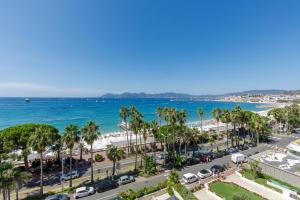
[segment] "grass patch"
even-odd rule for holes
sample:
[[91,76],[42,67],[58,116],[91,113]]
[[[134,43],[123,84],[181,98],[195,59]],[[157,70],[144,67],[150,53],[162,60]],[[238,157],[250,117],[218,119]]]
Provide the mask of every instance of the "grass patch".
[[261,177],[259,177],[255,178],[250,170],[245,169],[245,170],[240,171],[240,172],[244,177],[257,183],[273,190],[280,193],[284,192],[280,189],[279,189],[267,184],[267,180],[269,180],[269,178],[266,178],[266,177],[263,173]]
[[295,191],[299,194],[300,194],[300,188],[298,188],[280,180],[270,176],[262,173],[260,177],[258,178],[256,178],[254,177],[249,169],[245,169],[239,172],[246,178],[250,180],[252,180],[264,186],[274,190],[278,192],[282,193],[282,190],[279,189],[271,186],[267,184],[268,179],[269,180],[273,180]]
[[265,200],[265,199],[257,194],[256,194],[245,189],[237,185],[232,183],[228,183],[219,181],[217,181],[210,184],[210,190],[215,193],[219,196],[226,199],[227,200],[232,200],[234,195],[237,194],[243,194],[247,196],[249,200]]

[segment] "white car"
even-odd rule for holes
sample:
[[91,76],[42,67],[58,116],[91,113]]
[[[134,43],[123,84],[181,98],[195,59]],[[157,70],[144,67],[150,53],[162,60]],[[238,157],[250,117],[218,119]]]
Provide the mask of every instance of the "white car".
[[188,184],[198,181],[198,179],[197,175],[196,175],[192,173],[188,173],[183,175],[183,180],[185,184]]
[[72,179],[80,177],[79,176],[79,175],[78,171],[71,171],[73,172],[69,172],[65,174],[62,176],[61,175],[61,180],[62,180],[66,181],[71,179],[71,175],[72,175]]
[[203,169],[201,170],[197,173],[198,177],[202,179],[212,176],[212,174],[213,174],[211,170],[207,169]]
[[91,195],[95,193],[95,189],[92,187],[79,187],[81,188],[77,188],[74,195],[74,198],[77,199],[81,197],[83,197]]
[[122,185],[132,182],[136,181],[135,180],[133,176],[123,175],[125,176],[121,176],[118,181],[119,185]]

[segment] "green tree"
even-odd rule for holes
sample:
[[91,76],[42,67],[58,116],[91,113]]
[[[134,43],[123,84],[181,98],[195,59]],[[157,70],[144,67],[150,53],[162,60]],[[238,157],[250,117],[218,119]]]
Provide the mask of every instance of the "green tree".
[[109,160],[113,162],[113,170],[112,174],[113,178],[115,176],[116,162],[122,160],[120,159],[124,158],[124,154],[125,154],[124,150],[121,148],[119,148],[115,146],[109,146],[107,152],[107,157]]
[[203,132],[203,123],[204,113],[204,109],[202,108],[198,108],[197,111],[197,113],[200,119],[201,127],[201,132]]
[[123,106],[120,109],[119,114],[119,118],[120,116],[121,121],[125,123],[125,131],[127,142],[127,155],[129,154],[130,148],[128,133],[127,120],[129,116],[130,112],[129,109]]
[[229,143],[228,145],[229,141],[228,143],[229,139],[229,133],[228,126],[231,121],[231,113],[227,110],[229,109],[224,109],[221,118],[222,123],[225,123],[226,125],[226,147],[228,150]]
[[140,113],[136,110],[134,110],[131,114],[130,128],[133,133],[134,134],[136,138],[135,147],[136,147],[135,152],[135,172],[137,169],[137,160],[138,148],[138,144],[137,139],[141,128],[142,122],[142,117],[143,117],[141,113]]
[[90,121],[88,122],[87,122],[85,126],[82,128],[81,133],[83,139],[89,146],[90,144],[90,150],[91,168],[91,183],[94,184],[94,180],[93,165],[93,144],[98,138],[100,134],[99,127],[95,122]]
[[37,151],[40,156],[40,195],[43,195],[43,154],[45,151],[47,147],[49,147],[54,144],[55,141],[57,137],[57,129],[54,128],[50,126],[45,126],[41,125],[41,126],[35,128],[35,131],[32,133],[31,134],[28,140],[28,143],[31,148],[35,151]]
[[22,152],[22,156],[24,160],[24,164],[27,171],[28,168],[28,156],[30,152],[30,149],[28,145],[28,140],[32,132],[34,132],[36,128],[41,126],[50,128],[51,129],[55,129],[55,128],[48,125],[42,124],[22,124],[24,125],[20,125],[12,126],[2,130],[0,133],[3,140],[3,146],[2,146],[6,151],[10,152],[16,150],[21,150]]
[[222,110],[219,108],[215,108],[214,110],[213,108],[212,114],[213,118],[215,118],[217,122],[217,134],[219,135],[220,134],[219,125],[220,119],[222,114]]
[[10,192],[14,189],[15,189],[16,195],[16,199],[18,200],[19,198],[18,192],[21,184],[25,183],[29,178],[30,176],[30,174],[26,172],[22,172],[19,167],[18,169],[12,162],[7,162],[3,163],[0,163],[0,188],[2,191],[3,195],[3,199],[10,199]]
[[73,158],[72,156],[74,145],[80,141],[80,131],[78,127],[79,126],[73,125],[72,124],[65,127],[62,137],[62,141],[66,146],[69,150],[69,155],[70,161],[69,165],[69,170],[71,174],[71,176],[69,182],[69,187],[72,187],[72,162]]
[[259,162],[257,161],[253,161],[249,162],[251,172],[254,178],[258,178],[261,174],[261,167],[259,166]]
[[152,121],[150,124],[150,130],[153,136],[153,141],[152,156],[154,159],[154,167],[156,171],[156,149],[157,147],[156,142],[159,137],[160,137],[159,134],[159,127],[156,121]]

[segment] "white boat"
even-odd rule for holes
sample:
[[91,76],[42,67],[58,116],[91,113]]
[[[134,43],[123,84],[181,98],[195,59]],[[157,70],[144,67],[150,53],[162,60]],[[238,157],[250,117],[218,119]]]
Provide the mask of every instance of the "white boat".
[[29,98],[25,98],[24,100],[27,104],[28,102],[29,104],[30,100]]

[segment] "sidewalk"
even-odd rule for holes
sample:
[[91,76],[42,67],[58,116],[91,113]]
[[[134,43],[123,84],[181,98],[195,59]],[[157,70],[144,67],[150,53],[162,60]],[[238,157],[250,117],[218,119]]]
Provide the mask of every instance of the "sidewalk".
[[236,174],[235,173],[227,177],[224,181],[228,182],[232,182],[248,190],[256,193],[267,199],[274,200],[286,200],[281,195],[274,193],[271,192],[267,190],[262,190],[262,188],[257,186],[257,185],[249,183],[245,181],[240,177]]

